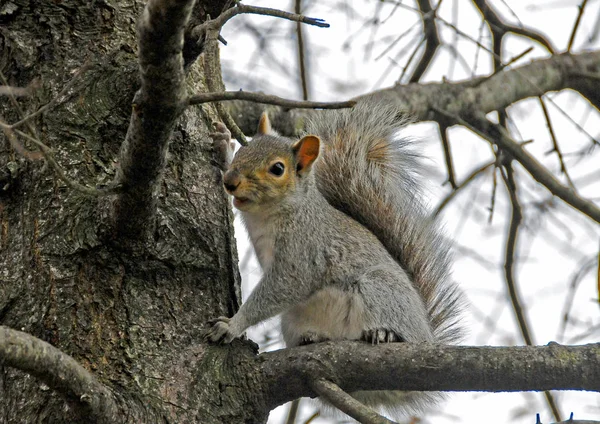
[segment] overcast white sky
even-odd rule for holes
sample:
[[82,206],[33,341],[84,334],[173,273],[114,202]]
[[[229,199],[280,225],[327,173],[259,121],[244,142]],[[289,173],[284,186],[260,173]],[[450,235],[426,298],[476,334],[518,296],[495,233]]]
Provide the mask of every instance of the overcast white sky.
[[[551,200],[549,194],[532,180],[521,167],[516,167],[525,215],[520,241],[517,277],[537,345],[554,341],[576,344],[599,341],[600,321],[595,270],[600,240],[599,227],[555,199],[551,213],[543,216],[535,206]],[[304,27],[309,54],[311,100],[341,100],[395,83],[421,27],[417,24],[396,47],[386,51],[392,40],[418,22],[418,14],[401,8],[374,32],[371,26],[364,23],[382,4],[376,1],[323,1],[306,2],[304,14],[325,19],[332,26],[328,29]],[[492,195],[492,177],[489,173],[460,195],[444,214],[448,234],[456,241],[455,279],[467,295],[471,306],[465,313],[465,326],[469,332],[465,345],[523,345],[506,292],[502,268],[509,203],[499,180],[495,210],[491,224],[488,210]],[[298,77],[293,24],[264,17],[237,17],[225,27],[223,33],[229,44],[222,48],[223,70],[230,89],[259,90],[284,97],[299,98],[301,94]],[[600,117],[575,92],[551,93],[550,117],[565,154],[568,168],[581,194],[600,203],[600,156],[597,150],[584,156],[573,154],[589,146],[589,135],[600,138]],[[537,411],[545,424],[553,421],[540,393],[518,394],[456,393],[437,412],[427,415],[426,420],[437,423],[534,423]],[[505,0],[515,14],[510,13],[501,0],[494,3],[515,24],[522,23],[545,34],[560,51],[565,51],[577,14],[579,1]],[[459,80],[489,73],[491,66],[490,56],[480,50],[475,68],[476,44],[463,37],[456,37],[448,27],[440,24],[443,40],[456,46],[465,61],[454,63],[449,49],[442,49],[435,63],[424,76],[423,81]],[[538,100],[527,100],[512,107],[509,112],[513,122],[512,131],[517,139],[535,141],[527,147],[543,164],[558,172],[557,156],[545,154],[552,148]],[[462,128],[454,128],[450,137],[459,181],[480,165],[493,159],[489,145]],[[431,203],[434,207],[449,190],[441,185],[446,177],[436,126],[423,122],[407,130],[417,137],[435,170],[428,179]],[[481,19],[467,0],[445,0],[439,15],[473,38],[478,39]],[[573,411],[576,419],[600,419],[600,396],[596,393],[556,393],[564,419]],[[581,24],[573,51],[600,49],[600,36],[590,37],[600,18],[600,0],[590,0]],[[538,45],[512,36],[504,46],[504,57],[508,60],[534,45],[534,50],[514,65],[523,64],[549,54]],[[573,275],[585,266],[587,270],[577,282],[572,314],[577,320],[561,331],[563,312]],[[245,298],[260,275],[260,269],[254,257],[250,257],[242,270]],[[242,261],[249,244],[241,225],[236,225],[236,233]],[[249,23],[256,25],[267,46],[265,51],[256,39],[244,31]],[[292,2],[254,1],[246,3],[294,10]],[[272,412],[269,423],[284,423],[287,405]],[[258,341],[272,325],[259,325],[250,336]],[[394,4],[382,5],[379,17],[386,19]],[[302,409],[299,424],[313,413],[313,408]],[[319,418],[313,424],[332,422]],[[489,46],[489,37],[485,36],[481,42]],[[414,7],[414,2],[404,1],[405,5]],[[372,49],[366,47],[372,39]]]

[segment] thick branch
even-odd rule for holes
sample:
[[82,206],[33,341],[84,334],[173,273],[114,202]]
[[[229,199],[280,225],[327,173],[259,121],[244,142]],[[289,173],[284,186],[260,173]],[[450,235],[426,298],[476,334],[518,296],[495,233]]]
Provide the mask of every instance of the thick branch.
[[135,96],[129,128],[120,152],[119,169],[116,176],[116,184],[122,186],[124,191],[116,200],[114,209],[117,233],[136,238],[151,231],[156,204],[153,196],[161,173],[165,165],[168,142],[175,122],[185,108],[186,102],[182,53],[184,29],[192,8],[193,0],[149,0],[138,24],[139,54],[141,88]]
[[[519,101],[546,93],[570,88],[578,91],[600,109],[600,92],[597,88],[597,77],[600,73],[600,50],[576,55],[564,54],[541,60],[537,60],[520,67],[500,72],[489,78],[479,78],[456,83],[443,82],[439,83],[397,85],[357,97],[356,101],[372,99],[397,105],[401,109],[407,110],[418,121],[434,120],[431,105],[456,115],[467,117],[475,112],[489,113],[509,106]],[[244,102],[238,102],[231,105],[232,113],[241,129],[248,135],[252,135],[263,108]],[[283,135],[291,135],[298,126],[295,122],[305,120],[307,114],[315,112],[294,112],[291,117],[285,108],[269,108],[269,115],[276,121],[281,119],[284,124],[276,127]]]
[[600,391],[600,343],[581,346],[563,346],[555,344],[532,347],[469,347],[396,343],[373,346],[367,343],[351,342],[330,342],[260,354],[260,369],[266,393],[270,408],[299,397],[317,395],[310,385],[310,380],[316,377],[333,381],[346,392],[362,390],[474,391],[500,392],[505,391],[579,390]]
[[484,81],[477,79],[456,83],[443,83],[398,85],[361,96],[355,99],[374,98],[390,103],[395,103],[411,112],[419,121],[432,119],[430,106],[434,105],[451,113],[463,116],[471,111],[487,113],[507,107],[516,102],[531,97],[536,97],[548,92],[571,88],[579,91],[591,101],[596,107],[600,107],[600,103],[596,102],[597,95],[581,72],[600,76],[600,50],[576,55],[563,54],[542,60],[537,60],[526,65],[499,73]]
[[28,373],[38,378],[50,387],[65,396],[76,407],[80,408],[82,414],[101,422],[111,422],[113,418],[118,416],[120,412],[113,394],[107,387],[100,383],[84,368],[74,359],[47,343],[30,335],[4,326],[0,326],[0,365],[12,367]]

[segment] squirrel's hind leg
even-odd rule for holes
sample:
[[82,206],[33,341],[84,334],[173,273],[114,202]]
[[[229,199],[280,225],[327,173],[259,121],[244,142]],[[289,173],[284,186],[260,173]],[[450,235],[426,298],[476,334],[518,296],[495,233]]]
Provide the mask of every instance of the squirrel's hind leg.
[[422,342],[431,342],[434,338],[427,312],[422,300],[406,273],[398,266],[392,265],[386,266],[378,266],[367,270],[358,277],[356,285],[365,307],[365,324],[360,339],[368,341],[374,344],[391,341]]
[[316,292],[304,302],[291,308],[281,316],[281,327],[284,339],[288,347],[321,342],[328,340],[359,340],[365,327],[365,310],[362,298],[358,294],[332,287],[326,287]]

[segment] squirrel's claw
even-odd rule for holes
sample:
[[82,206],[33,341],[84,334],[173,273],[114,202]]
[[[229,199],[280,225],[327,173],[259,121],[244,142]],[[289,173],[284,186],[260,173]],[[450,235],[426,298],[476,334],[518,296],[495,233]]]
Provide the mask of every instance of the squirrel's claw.
[[329,339],[318,335],[317,333],[312,332],[308,332],[306,333],[301,335],[298,344],[300,346],[308,345],[310,344],[322,342],[329,340]]
[[215,131],[210,133],[209,136],[215,141],[219,140],[220,141],[227,141],[231,140],[231,133],[223,123],[215,121],[214,123],[213,121],[213,126]]
[[369,342],[374,345],[375,344],[383,343],[402,342],[405,340],[393,331],[385,329],[372,329],[370,330],[364,330],[362,334],[361,340]]
[[220,342],[222,343],[229,344],[236,336],[230,331],[229,323],[231,318],[224,317],[220,317],[213,320],[211,320],[207,323],[211,325],[211,328],[204,334],[204,339],[214,343]]
[[223,123],[219,122],[213,122],[215,132],[210,133],[209,135],[213,141],[213,144],[216,155],[216,163],[221,170],[226,171],[233,157],[233,153],[235,149],[235,144],[231,140],[231,133]]

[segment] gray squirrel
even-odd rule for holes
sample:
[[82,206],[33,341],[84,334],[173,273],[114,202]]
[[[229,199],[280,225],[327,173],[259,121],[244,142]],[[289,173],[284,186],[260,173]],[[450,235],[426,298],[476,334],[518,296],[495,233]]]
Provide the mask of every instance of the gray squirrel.
[[[398,131],[406,125],[408,119],[392,107],[373,102],[359,102],[353,109],[321,112],[307,124],[307,135],[296,141],[280,136],[273,130],[266,114],[262,115],[256,135],[248,145],[241,148],[229,165],[230,133],[223,124],[215,124],[216,132],[212,136],[226,172],[223,177],[225,189],[233,198],[233,204],[240,211],[264,274],[251,295],[232,318],[218,317],[205,336],[211,341],[229,343],[249,327],[281,313],[281,330],[287,347],[329,340],[363,340],[372,343],[388,342],[445,343],[456,341],[461,332],[457,324],[461,296],[450,280],[450,248],[437,223],[427,212],[423,204],[419,177],[422,167],[408,140],[398,138]],[[436,398],[435,394],[393,391],[353,392],[355,398],[392,416],[399,411],[415,412]]]

